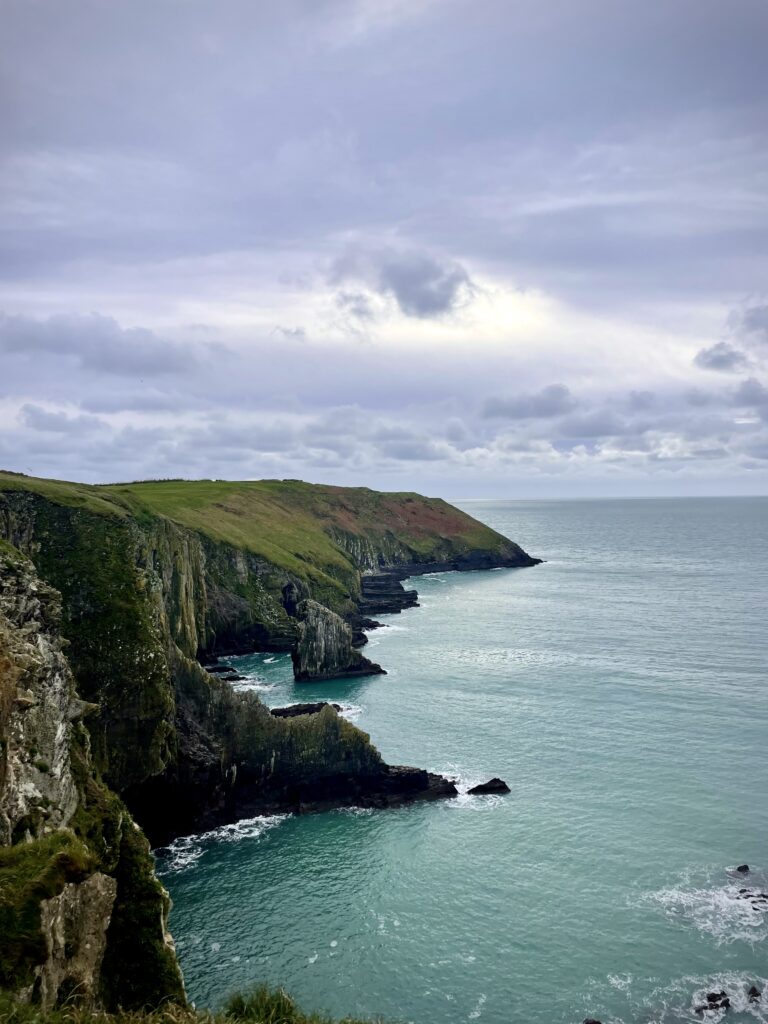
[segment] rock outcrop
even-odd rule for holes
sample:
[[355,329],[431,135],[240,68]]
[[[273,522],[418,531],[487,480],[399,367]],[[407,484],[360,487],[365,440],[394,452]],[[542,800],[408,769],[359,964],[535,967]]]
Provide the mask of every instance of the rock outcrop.
[[349,625],[338,615],[314,600],[306,599],[298,605],[296,612],[299,623],[299,633],[296,645],[292,653],[295,680],[300,681],[383,674],[381,666],[370,661],[357,651],[353,645],[353,633]]
[[282,718],[291,718],[309,714],[317,714],[327,706],[331,707],[339,713],[341,710],[341,706],[335,703],[321,702],[314,702],[310,703],[299,703],[283,707],[274,707],[270,709],[270,713],[275,717]]
[[488,781],[468,789],[468,794],[472,795],[495,794],[505,794],[511,792],[510,788],[506,782],[499,778],[495,777]]

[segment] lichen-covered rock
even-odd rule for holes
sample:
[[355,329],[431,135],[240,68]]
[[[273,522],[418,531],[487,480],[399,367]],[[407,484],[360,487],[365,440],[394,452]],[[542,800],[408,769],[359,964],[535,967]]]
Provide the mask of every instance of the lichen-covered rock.
[[299,621],[299,636],[292,654],[294,674],[297,681],[303,681],[350,676],[381,674],[385,671],[378,665],[368,660],[353,647],[353,634],[349,625],[337,614],[315,601],[310,599],[301,602],[296,610]]
[[0,549],[0,760],[0,845],[69,824],[77,806],[78,795],[70,761],[70,747],[73,724],[89,707],[76,698],[71,671],[63,653],[57,627],[61,609],[59,594],[39,579],[31,563],[5,546]]

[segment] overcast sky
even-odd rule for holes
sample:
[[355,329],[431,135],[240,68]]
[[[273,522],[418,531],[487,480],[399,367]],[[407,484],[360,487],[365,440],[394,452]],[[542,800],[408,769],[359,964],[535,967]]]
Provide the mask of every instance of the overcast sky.
[[292,477],[456,496],[545,496],[768,493],[768,2],[760,0],[243,0],[0,0],[0,262],[0,467],[90,482],[158,477]]

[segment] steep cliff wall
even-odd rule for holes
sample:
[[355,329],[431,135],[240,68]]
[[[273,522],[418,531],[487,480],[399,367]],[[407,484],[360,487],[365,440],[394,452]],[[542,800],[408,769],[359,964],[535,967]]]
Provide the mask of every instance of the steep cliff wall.
[[78,697],[60,633],[61,595],[41,581],[30,561],[0,541],[0,988],[14,991],[19,998],[49,1006],[73,998],[108,1007],[142,1007],[169,998],[184,1001],[181,978],[165,928],[169,899],[155,877],[148,845],[120,801],[99,783],[92,769],[88,737],[80,719],[93,708]]

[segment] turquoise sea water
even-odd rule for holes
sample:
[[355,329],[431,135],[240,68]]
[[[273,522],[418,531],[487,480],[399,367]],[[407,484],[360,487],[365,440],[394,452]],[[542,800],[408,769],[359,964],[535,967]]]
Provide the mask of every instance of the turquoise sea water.
[[286,656],[261,655],[237,660],[270,705],[317,698],[335,700],[373,738],[387,760],[455,774],[466,785],[498,774],[512,785],[510,796],[472,798],[386,811],[348,812],[255,821],[177,843],[158,862],[174,901],[171,923],[191,997],[201,1005],[217,1005],[230,992],[262,980],[284,984],[305,1007],[429,1024],[470,1021],[486,1024],[561,1024],[592,1016],[607,1022],[700,1021],[693,1009],[707,990],[725,988],[735,1001],[730,1021],[768,1020],[768,991],[762,1008],[745,1002],[749,984],[767,985],[768,916],[737,897],[740,883],[726,869],[748,861],[763,892],[768,864],[768,498],[552,502],[462,502],[462,507],[548,561],[533,569],[434,575],[417,579],[422,607],[385,618],[392,626],[372,633],[368,653],[390,672],[384,677],[296,686]]

